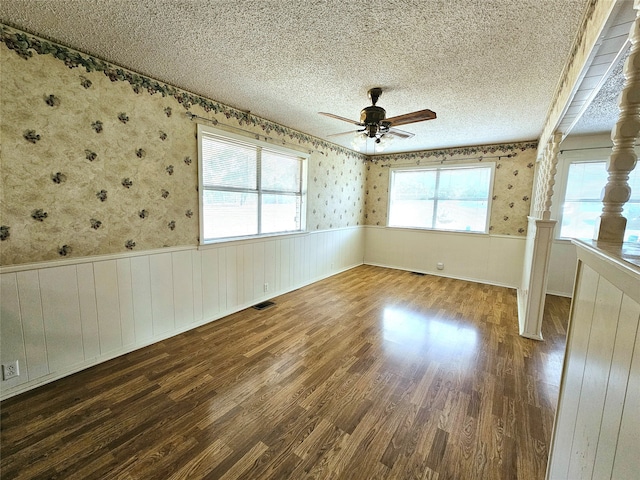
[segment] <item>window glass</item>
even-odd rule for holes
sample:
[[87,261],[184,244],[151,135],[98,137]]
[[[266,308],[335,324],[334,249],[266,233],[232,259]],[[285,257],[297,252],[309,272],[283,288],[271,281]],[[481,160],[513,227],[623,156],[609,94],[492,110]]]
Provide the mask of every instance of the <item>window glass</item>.
[[243,193],[226,191],[204,190],[203,195],[203,211],[204,239],[213,239],[254,235],[258,234],[258,193]]
[[392,170],[391,175],[389,214],[388,226],[403,227],[424,228],[455,231],[486,232],[489,212],[489,203],[493,170],[493,165],[479,166],[442,167],[426,169]]
[[199,127],[200,157],[201,229],[201,242],[206,243],[211,241],[269,234],[301,231],[304,227],[303,205],[304,201],[303,184],[304,157],[272,150],[259,143],[254,145],[208,132],[203,127]]
[[423,228],[429,228],[433,225],[436,170],[422,171],[399,170],[392,171],[390,195],[389,226],[399,226]]
[[247,147],[243,145],[220,141],[206,136],[202,142],[203,168],[203,184],[209,186],[240,188],[256,190],[257,186],[257,161],[256,148]]
[[262,165],[262,169],[261,186],[263,190],[283,192],[294,192],[299,191],[300,187],[301,178],[300,159],[298,158],[276,153],[263,150],[261,159]]
[[[564,238],[573,238],[590,239],[594,236],[597,220],[602,213],[602,193],[608,179],[605,160],[595,162],[574,162],[569,165],[566,187],[565,198],[562,209],[562,218],[559,237]],[[637,168],[631,172],[628,182],[631,188],[631,197],[624,207],[623,214],[627,219],[627,226],[625,234],[625,241],[639,242],[640,233],[640,172]]]

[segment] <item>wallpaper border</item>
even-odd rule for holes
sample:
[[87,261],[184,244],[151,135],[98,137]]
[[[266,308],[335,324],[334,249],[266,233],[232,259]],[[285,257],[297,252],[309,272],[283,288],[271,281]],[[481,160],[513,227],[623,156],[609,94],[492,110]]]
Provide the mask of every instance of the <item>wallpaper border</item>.
[[275,133],[282,136],[286,136],[301,143],[311,144],[315,149],[320,148],[366,161],[367,157],[360,153],[301,132],[238,109],[159,81],[146,76],[60,44],[60,43],[29,33],[4,23],[0,23],[0,42],[4,43],[8,49],[12,50],[18,55],[26,60],[33,56],[34,52],[40,55],[50,55],[63,62],[70,68],[84,67],[87,72],[103,72],[112,82],[121,81],[128,82],[135,93],[139,94],[145,91],[151,95],[159,93],[164,97],[172,97],[188,111],[190,107],[196,105],[201,107],[205,112],[222,113],[228,119],[235,119],[239,125],[258,126],[267,134]]
[[[537,140],[517,142],[502,144],[493,144],[448,148],[382,155],[370,156],[366,159],[375,164],[386,161],[396,161],[419,160],[434,157],[442,157],[443,160],[458,156],[465,157],[482,154],[482,155],[491,154],[498,152],[506,152],[515,153],[532,149],[537,149],[538,145]],[[513,155],[503,155],[510,158]]]

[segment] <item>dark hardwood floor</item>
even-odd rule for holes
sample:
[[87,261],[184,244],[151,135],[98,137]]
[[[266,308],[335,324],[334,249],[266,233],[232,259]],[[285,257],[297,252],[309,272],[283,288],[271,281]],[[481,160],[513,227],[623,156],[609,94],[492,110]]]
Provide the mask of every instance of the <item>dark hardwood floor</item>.
[[563,355],[570,299],[548,296],[542,343],[519,337],[515,290],[370,266],[362,266],[274,299],[277,305],[262,311],[249,309],[7,400],[1,404],[1,478],[125,479],[264,479],[544,479]]

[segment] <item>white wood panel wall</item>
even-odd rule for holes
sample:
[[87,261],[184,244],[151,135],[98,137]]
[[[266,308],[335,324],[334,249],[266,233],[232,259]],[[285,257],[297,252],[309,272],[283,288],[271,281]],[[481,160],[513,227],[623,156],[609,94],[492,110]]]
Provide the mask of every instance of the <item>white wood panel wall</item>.
[[570,241],[562,240],[556,240],[552,244],[548,270],[548,276],[547,293],[567,297],[571,297],[573,291],[577,260],[576,251],[576,247]]
[[[501,236],[405,229],[368,226],[364,228],[366,246],[364,263],[369,264],[450,277],[519,289],[522,277],[523,259],[526,239],[522,237]],[[440,262],[444,264],[444,270],[438,270],[436,265]]]
[[640,468],[638,445],[640,422],[640,269],[615,259],[590,246],[578,243],[578,266],[566,350],[547,476],[549,480],[566,479],[637,479]]
[[275,237],[211,245],[199,248],[191,247],[9,267],[0,269],[0,360],[2,364],[15,360],[19,360],[20,376],[1,382],[0,398],[6,398],[162,339],[166,338],[363,263],[364,251],[364,232],[362,226],[281,237]]

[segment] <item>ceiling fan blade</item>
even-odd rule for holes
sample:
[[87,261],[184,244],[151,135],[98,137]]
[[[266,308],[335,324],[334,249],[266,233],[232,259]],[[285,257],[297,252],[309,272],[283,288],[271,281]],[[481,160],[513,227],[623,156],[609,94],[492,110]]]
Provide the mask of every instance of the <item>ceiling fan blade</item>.
[[357,121],[356,121],[343,117],[334,114],[323,112],[318,112],[319,114],[332,118],[347,122],[355,125],[362,126],[363,126],[363,124]]
[[413,133],[402,130],[395,128],[390,128],[388,132],[384,135],[388,134],[403,139],[411,138],[412,137],[416,135]]
[[329,134],[325,136],[328,137],[333,137],[347,135],[353,135],[357,133],[361,133],[363,131],[359,130],[352,130],[350,131],[342,132],[333,134]]
[[412,123],[435,119],[436,117],[436,113],[428,109],[424,109],[426,110],[422,110],[401,115],[385,119],[385,122],[389,123],[391,127]]

